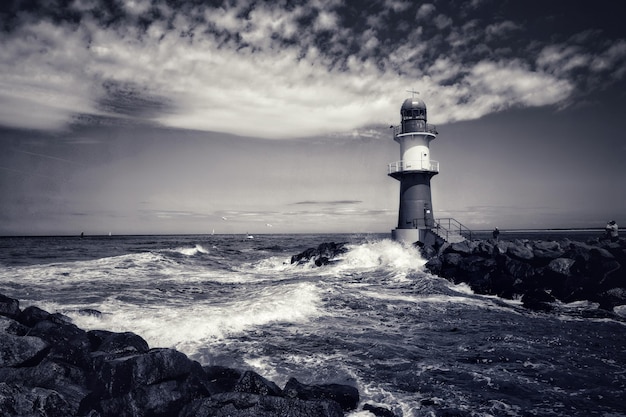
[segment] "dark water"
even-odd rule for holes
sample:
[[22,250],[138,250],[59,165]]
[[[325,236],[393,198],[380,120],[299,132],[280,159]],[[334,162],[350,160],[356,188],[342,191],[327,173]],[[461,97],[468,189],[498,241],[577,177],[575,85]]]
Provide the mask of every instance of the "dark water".
[[[31,238],[0,238],[0,292],[21,300],[21,306],[35,305],[68,314],[80,327],[137,332],[153,347],[175,347],[201,363],[226,365],[255,370],[282,386],[291,375],[306,383],[338,382],[356,385],[364,402],[388,406],[399,416],[626,416],[626,328],[622,320],[588,318],[597,306],[584,302],[559,306],[554,314],[527,312],[518,302],[473,294],[465,285],[457,286],[423,271],[424,262],[416,251],[386,239],[386,235],[264,235],[249,239],[235,235],[204,236],[158,236]],[[290,255],[327,241],[348,242],[350,249],[341,262],[321,268],[289,265]],[[538,232],[512,238],[555,239],[573,236],[561,231],[555,238]],[[78,313],[85,308],[101,310],[101,318]],[[596,236],[598,232],[587,232],[579,241]],[[366,411],[355,411],[352,416],[372,416]],[[499,238],[512,237],[504,231]]]

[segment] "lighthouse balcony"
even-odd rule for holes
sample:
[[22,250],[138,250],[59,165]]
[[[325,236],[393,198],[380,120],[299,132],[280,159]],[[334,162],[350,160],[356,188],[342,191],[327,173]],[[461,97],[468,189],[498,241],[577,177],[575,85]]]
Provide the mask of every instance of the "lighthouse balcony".
[[392,175],[400,173],[409,172],[429,172],[435,174],[439,172],[439,162],[432,160],[427,161],[421,160],[401,160],[403,161],[398,161],[388,164],[388,175]]
[[393,132],[394,140],[404,135],[417,134],[427,134],[431,136],[437,136],[438,132],[435,125],[430,124],[420,121],[420,123],[416,123],[406,124],[403,129],[402,125],[393,126]]

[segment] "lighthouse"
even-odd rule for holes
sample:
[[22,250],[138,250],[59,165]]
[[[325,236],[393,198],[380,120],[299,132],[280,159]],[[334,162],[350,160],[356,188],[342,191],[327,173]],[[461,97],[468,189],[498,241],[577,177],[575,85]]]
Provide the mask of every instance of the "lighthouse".
[[397,228],[392,231],[392,239],[399,241],[409,243],[419,242],[431,245],[437,241],[438,235],[433,231],[436,227],[433,211],[430,184],[431,178],[439,172],[439,162],[430,159],[430,142],[435,139],[438,133],[435,126],[427,123],[427,107],[423,100],[414,97],[405,99],[400,109],[401,119],[401,126],[394,126],[393,139],[400,144],[400,160],[388,165],[388,175],[400,181],[400,202]]

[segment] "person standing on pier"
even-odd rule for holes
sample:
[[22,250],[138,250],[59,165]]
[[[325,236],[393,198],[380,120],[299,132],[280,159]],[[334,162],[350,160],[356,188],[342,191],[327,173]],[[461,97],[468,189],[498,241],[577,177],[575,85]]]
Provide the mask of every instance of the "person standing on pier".
[[606,237],[612,241],[610,242],[616,242],[620,239],[619,238],[618,226],[615,220],[611,220],[611,221],[607,223],[606,228],[605,226]]

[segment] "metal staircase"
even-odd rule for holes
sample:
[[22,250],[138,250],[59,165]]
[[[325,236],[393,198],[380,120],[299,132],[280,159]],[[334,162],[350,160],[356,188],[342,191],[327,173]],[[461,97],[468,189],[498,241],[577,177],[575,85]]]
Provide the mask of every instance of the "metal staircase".
[[454,218],[444,218],[435,220],[435,227],[431,230],[439,237],[449,243],[455,243],[467,240],[472,240],[472,231]]

